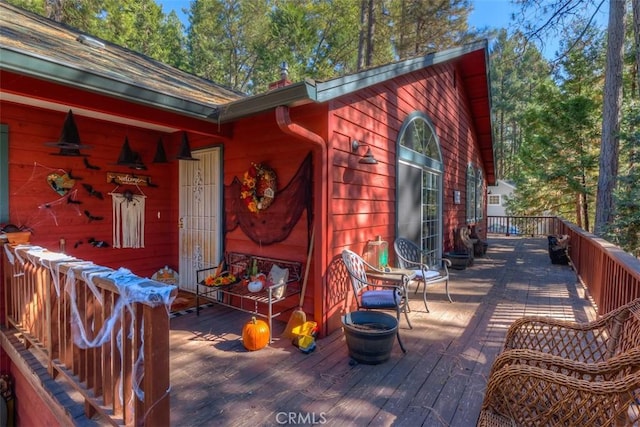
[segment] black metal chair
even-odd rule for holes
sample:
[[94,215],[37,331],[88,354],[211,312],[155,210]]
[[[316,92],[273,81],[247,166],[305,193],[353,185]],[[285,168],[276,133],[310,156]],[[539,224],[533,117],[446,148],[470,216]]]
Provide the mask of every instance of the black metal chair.
[[451,265],[451,261],[447,259],[437,258],[429,260],[424,255],[422,250],[414,243],[408,239],[399,236],[394,243],[394,248],[399,265],[402,269],[416,270],[416,277],[412,280],[417,281],[416,294],[419,290],[421,285],[423,286],[423,299],[426,311],[429,312],[427,301],[427,287],[439,283],[445,283],[445,291],[449,302],[453,302],[448,290],[449,280],[449,273],[448,269]]

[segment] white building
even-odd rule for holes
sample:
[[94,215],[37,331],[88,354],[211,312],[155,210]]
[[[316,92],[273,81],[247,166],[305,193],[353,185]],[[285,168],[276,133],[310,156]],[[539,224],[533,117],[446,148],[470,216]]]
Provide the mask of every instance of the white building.
[[497,180],[496,185],[487,187],[487,216],[506,216],[506,202],[507,198],[512,196],[516,188],[514,184],[503,180]]

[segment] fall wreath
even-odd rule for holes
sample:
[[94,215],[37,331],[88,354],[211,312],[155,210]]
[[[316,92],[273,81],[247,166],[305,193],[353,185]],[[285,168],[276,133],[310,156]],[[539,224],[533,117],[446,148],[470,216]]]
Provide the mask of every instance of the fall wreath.
[[272,203],[275,197],[276,187],[277,182],[275,172],[268,167],[261,164],[252,163],[250,168],[244,174],[241,188],[240,197],[250,211],[256,213],[262,210],[266,210]]

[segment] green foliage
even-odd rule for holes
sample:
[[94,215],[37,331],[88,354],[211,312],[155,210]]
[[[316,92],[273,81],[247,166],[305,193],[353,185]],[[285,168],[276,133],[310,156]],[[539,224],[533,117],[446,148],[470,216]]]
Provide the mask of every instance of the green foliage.
[[573,221],[588,230],[595,211],[594,204],[598,172],[601,93],[603,62],[602,36],[594,33],[586,41],[575,46],[563,60],[555,81],[548,81],[536,87],[527,103],[521,122],[523,141],[517,152],[517,173],[515,177],[518,187],[515,198],[510,202],[510,209],[517,214],[537,215],[543,213],[560,215]]
[[428,52],[438,51],[463,44],[473,37],[469,30],[467,22],[471,4],[469,0],[434,1],[430,0],[391,0],[389,4],[389,12],[392,24],[392,35],[397,56],[403,58],[414,56]]
[[618,188],[615,193],[616,209],[614,221],[607,229],[607,239],[624,248],[635,256],[640,257],[640,124],[640,104],[637,100],[628,103],[625,109],[621,135],[621,154],[619,182]]
[[518,175],[518,163],[515,159],[523,143],[523,128],[524,114],[531,104],[535,92],[540,86],[551,84],[549,75],[550,69],[549,65],[535,46],[527,42],[523,35],[519,31],[508,37],[506,30],[500,30],[490,52],[491,81],[494,135],[494,149],[496,164],[496,174],[498,178],[513,179]]

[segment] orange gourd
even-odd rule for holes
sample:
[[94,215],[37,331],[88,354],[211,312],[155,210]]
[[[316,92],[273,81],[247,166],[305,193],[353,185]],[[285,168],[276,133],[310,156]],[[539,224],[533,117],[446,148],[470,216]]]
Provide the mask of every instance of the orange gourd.
[[263,348],[269,343],[269,326],[265,321],[256,319],[256,317],[252,317],[252,319],[244,325],[242,332],[242,338],[244,347],[250,351],[255,351]]

